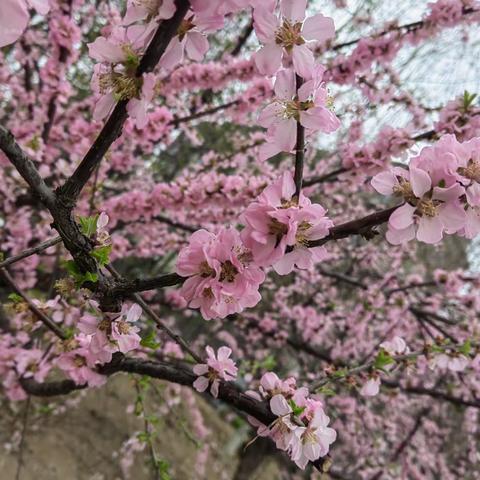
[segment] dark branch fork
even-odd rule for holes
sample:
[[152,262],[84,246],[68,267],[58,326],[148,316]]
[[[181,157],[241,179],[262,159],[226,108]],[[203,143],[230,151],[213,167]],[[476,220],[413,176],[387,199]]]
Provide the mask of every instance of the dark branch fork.
[[[54,193],[45,183],[39,174],[34,162],[26,155],[18,145],[9,131],[0,126],[0,147],[27,183],[31,189],[48,209],[53,217],[53,226],[58,232],[65,246],[72,256],[80,269],[85,272],[92,272],[98,274],[98,282],[92,286],[99,300],[101,309],[107,311],[118,311],[121,306],[120,299],[112,295],[112,288],[114,284],[111,279],[105,277],[99,269],[97,263],[90,253],[94,246],[90,240],[82,234],[72,212],[79,195],[84,187],[110,147],[120,134],[127,117],[127,101],[120,101],[114,109],[96,140],[80,164],[70,178]],[[189,0],[176,0],[177,11],[172,18],[161,23],[141,60],[136,73],[138,77],[154,69],[180,25],[189,8]]]

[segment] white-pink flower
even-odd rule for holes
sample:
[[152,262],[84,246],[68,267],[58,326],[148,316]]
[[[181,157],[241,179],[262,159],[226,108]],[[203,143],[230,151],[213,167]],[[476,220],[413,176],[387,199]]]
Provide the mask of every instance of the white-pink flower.
[[255,55],[255,62],[260,73],[267,75],[273,75],[281,68],[282,60],[291,60],[296,73],[306,79],[311,78],[314,66],[314,56],[310,48],[311,42],[325,42],[333,37],[335,33],[333,20],[320,14],[305,19],[306,0],[281,0],[280,5],[280,18],[273,13],[269,3],[265,7],[258,5],[254,10],[254,26],[257,37],[264,45]]
[[232,352],[230,348],[223,346],[218,349],[217,356],[211,346],[206,346],[207,358],[207,364],[198,364],[193,367],[193,371],[199,377],[194,381],[193,386],[198,392],[205,392],[210,384],[210,393],[216,398],[218,397],[220,381],[230,381],[235,380],[238,371],[233,360],[229,358]]
[[314,462],[319,458],[324,456],[328,453],[330,446],[336,439],[336,431],[328,426],[330,419],[324,412],[321,406],[317,406],[314,411],[313,418],[309,421],[307,426],[303,427],[300,426],[294,429],[295,441],[291,442],[292,450],[291,457],[300,468],[304,469],[309,461]]
[[360,395],[369,397],[378,395],[380,389],[381,381],[379,376],[373,376],[368,379],[363,385],[360,390]]
[[170,42],[165,52],[160,60],[159,65],[167,70],[171,70],[184,61],[185,56],[194,61],[201,61],[208,50],[209,46],[208,40],[205,34],[218,29],[223,25],[223,16],[205,17],[192,15],[183,20],[177,32]]
[[469,359],[465,355],[461,354],[456,354],[450,355],[446,353],[441,353],[436,355],[430,360],[429,364],[431,368],[439,368],[443,370],[448,370],[455,373],[464,371],[468,367],[469,363]]
[[49,12],[50,8],[49,0],[0,0],[0,48],[13,43],[22,35],[27,26],[30,19],[29,8],[34,8],[40,15],[45,15]]
[[393,244],[399,244],[404,243],[415,238],[426,243],[438,243],[443,237],[443,233],[455,233],[465,226],[465,211],[461,204],[459,199],[466,192],[460,184],[455,183],[448,187],[434,185],[431,176],[425,170],[411,166],[408,171],[397,168],[377,174],[372,180],[372,186],[380,193],[386,195],[396,195],[404,199],[405,203],[394,211],[389,218],[389,229],[386,236],[388,241]]
[[320,65],[315,67],[313,78],[305,83],[297,91],[297,87],[294,70],[289,69],[281,70],[277,75],[274,87],[275,95],[275,100],[262,111],[259,117],[259,124],[267,129],[267,142],[261,149],[261,158],[268,158],[282,151],[291,152],[294,148],[297,136],[297,121],[307,129],[306,134],[321,131],[327,133],[332,133],[340,127],[340,121],[328,107],[328,93],[322,80],[325,69]]
[[123,25],[130,25],[133,23],[148,20],[163,20],[171,18],[174,14],[176,10],[175,1],[173,0],[128,0],[126,13],[123,19]]
[[391,339],[393,340],[386,341],[381,343],[380,346],[382,348],[391,355],[396,355],[401,354],[405,352],[407,348],[405,341],[400,336],[396,336]]
[[246,247],[251,250],[256,264],[264,267],[272,265],[278,274],[287,274],[296,266],[301,269],[310,269],[315,262],[325,258],[326,252],[323,246],[308,248],[308,241],[318,240],[328,235],[329,229],[334,225],[326,215],[326,210],[318,204],[312,204],[310,200],[301,193],[298,199],[294,198],[295,192],[295,185],[290,172],[285,172],[280,178],[262,192],[257,199],[248,206],[242,217],[246,226],[241,235]]

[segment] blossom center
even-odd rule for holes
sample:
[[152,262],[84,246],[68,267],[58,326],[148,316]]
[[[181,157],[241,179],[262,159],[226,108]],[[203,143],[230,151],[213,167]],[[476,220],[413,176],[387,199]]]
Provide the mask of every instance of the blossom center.
[[312,227],[312,224],[308,222],[304,221],[303,221],[298,225],[296,235],[296,243],[301,245],[308,246],[308,241],[307,234],[308,230]]
[[277,236],[277,238],[281,237],[287,233],[288,231],[288,227],[286,224],[279,222],[276,218],[272,218],[270,223],[269,226],[269,234]]
[[141,82],[141,79],[132,77],[119,72],[111,71],[112,72],[104,73],[99,75],[99,85],[100,93],[105,94],[109,93],[111,91],[114,97],[117,101],[128,100],[137,96],[138,96]]
[[423,199],[418,203],[417,208],[417,212],[422,215],[424,215],[428,217],[434,217],[438,214],[438,210],[437,205],[432,199]]
[[120,321],[117,323],[117,327],[120,334],[125,335],[129,333],[130,331],[130,325],[128,324],[129,323],[124,321]]
[[193,16],[190,17],[190,18],[182,20],[182,21],[177,31],[180,41],[182,41],[186,34],[196,26],[193,22]]
[[206,278],[210,277],[215,276],[215,270],[211,267],[210,266],[207,261],[202,261],[199,266],[199,273],[201,277]]
[[111,324],[110,320],[106,319],[103,319],[98,325],[98,329],[101,331],[107,331],[110,329],[111,325]]
[[229,259],[226,262],[222,263],[221,269],[220,276],[219,280],[222,282],[225,281],[230,282],[230,283],[234,281],[237,274],[238,274],[238,270]]
[[412,189],[411,183],[403,178],[399,178],[399,184],[393,187],[394,194],[403,197],[407,202],[411,203],[415,203],[416,197]]
[[302,22],[293,23],[285,19],[282,25],[275,33],[275,40],[276,44],[280,45],[286,49],[290,53],[294,46],[301,45],[305,43],[305,41],[301,35],[302,26]]
[[472,159],[470,159],[466,167],[461,167],[457,170],[459,174],[467,178],[475,181],[480,183],[480,163]]
[[215,297],[214,296],[213,291],[211,287],[208,287],[204,289],[202,293],[202,296],[207,299],[211,299]]
[[79,368],[84,366],[86,365],[86,361],[85,358],[79,355],[75,355],[74,359],[73,360],[74,364]]

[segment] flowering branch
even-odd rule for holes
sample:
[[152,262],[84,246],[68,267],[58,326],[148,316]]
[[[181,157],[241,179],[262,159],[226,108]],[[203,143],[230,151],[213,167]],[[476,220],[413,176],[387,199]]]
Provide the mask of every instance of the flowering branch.
[[[62,201],[67,203],[71,208],[75,203],[82,190],[112,144],[120,135],[124,124],[127,118],[127,106],[128,100],[120,100],[116,106],[99,135],[73,174],[57,192]],[[136,76],[140,77],[145,73],[151,72],[156,66],[179,27],[189,8],[190,4],[188,0],[176,0],[176,11],[172,18],[161,23],[143,57],[136,72]]]

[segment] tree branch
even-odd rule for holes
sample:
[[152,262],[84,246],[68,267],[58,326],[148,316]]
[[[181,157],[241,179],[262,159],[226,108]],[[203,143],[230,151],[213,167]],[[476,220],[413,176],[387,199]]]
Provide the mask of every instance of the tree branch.
[[6,259],[2,262],[0,262],[0,269],[8,266],[28,257],[41,252],[45,250],[62,242],[61,237],[55,237],[44,242],[34,247],[27,249],[20,253],[16,255],[10,257]]
[[56,324],[56,323],[47,316],[38,308],[15,282],[6,269],[0,269],[0,273],[15,293],[21,297],[27,303],[28,307],[48,329],[54,333],[60,339],[64,340],[68,337],[64,333]]
[[0,125],[0,148],[15,167],[34,193],[35,193],[46,206],[50,208],[55,202],[55,196],[52,190],[46,184],[42,178],[33,162],[20,147],[15,140],[11,132]]
[[[70,178],[57,191],[58,195],[72,208],[84,187],[114,141],[120,136],[127,117],[127,108],[128,100],[118,102],[94,143]],[[162,22],[157,30],[142,59],[136,73],[136,77],[140,77],[145,73],[151,72],[157,64],[177,30],[186,14],[190,5],[189,0],[176,0],[176,11],[173,17]]]
[[[295,160],[294,181],[296,189],[295,193],[295,197],[299,199],[302,187],[304,165],[305,147],[305,129],[298,118],[297,123],[297,133],[295,151]],[[303,83],[303,80],[297,73],[295,77],[296,81],[296,92],[300,89]]]

